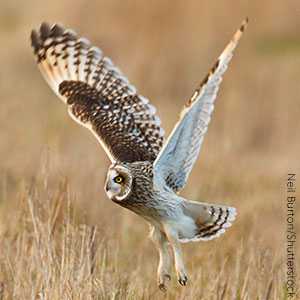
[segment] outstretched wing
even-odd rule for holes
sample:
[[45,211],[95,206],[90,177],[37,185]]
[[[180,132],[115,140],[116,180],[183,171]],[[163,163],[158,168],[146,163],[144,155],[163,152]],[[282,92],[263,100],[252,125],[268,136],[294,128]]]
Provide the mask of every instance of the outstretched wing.
[[100,48],[90,47],[89,41],[84,38],[77,39],[76,34],[73,30],[64,30],[61,24],[56,24],[50,28],[47,24],[43,23],[38,34],[34,29],[31,35],[32,44],[38,65],[47,82],[58,96],[68,105],[70,115],[74,120],[90,129],[104,148],[112,162],[119,161],[125,162],[144,161],[154,161],[163,145],[163,131],[160,127],[160,120],[155,114],[156,108],[149,104],[147,99],[140,95],[137,95],[134,87],[130,85],[128,79],[122,75],[121,71],[115,67],[110,59],[103,56]]
[[154,179],[157,183],[164,182],[172,189],[177,192],[184,186],[197,157],[210,120],[210,116],[214,108],[214,101],[216,97],[219,86],[222,80],[222,75],[227,68],[228,63],[232,57],[232,53],[236,46],[242,34],[248,23],[248,19],[245,19],[239,29],[226,47],[209,73],[194,93],[192,97],[189,101],[183,108],[180,114],[177,122],[155,161],[153,171],[154,175]]

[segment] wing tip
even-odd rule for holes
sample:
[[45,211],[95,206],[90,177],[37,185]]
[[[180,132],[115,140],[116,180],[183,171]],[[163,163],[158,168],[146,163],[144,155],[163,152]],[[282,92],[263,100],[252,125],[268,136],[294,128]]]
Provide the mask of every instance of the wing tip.
[[41,26],[40,27],[40,38],[44,41],[49,37],[50,31],[50,27],[48,23],[47,22],[43,22]]
[[52,36],[55,37],[59,37],[63,35],[64,31],[64,27],[62,23],[58,22],[56,23],[51,27],[50,31]]
[[198,97],[202,88],[206,85],[210,78],[217,70],[220,66],[223,66],[226,60],[230,60],[232,54],[231,54],[234,50],[239,40],[246,28],[249,22],[249,18],[247,17],[246,17],[241,24],[239,28],[225,48],[212,68],[202,81],[200,85],[196,90],[190,100],[185,107],[190,107],[192,103],[196,102],[195,101]]
[[50,37],[54,37],[54,38],[62,36],[64,33],[64,28],[62,24],[63,23],[58,22],[54,24],[50,27],[48,23],[46,22],[42,22],[39,31],[32,29],[30,37],[31,39],[31,45],[34,49],[34,54],[38,54],[38,51],[42,48],[45,41]]
[[31,45],[34,49],[34,53],[37,54],[37,52],[40,46],[40,43],[39,36],[36,30],[34,29],[32,29],[31,34]]
[[240,31],[243,32],[244,32],[244,31],[248,25],[249,21],[249,19],[247,16],[243,21],[240,27]]
[[58,37],[63,35],[64,31],[64,27],[62,23],[58,22],[54,23],[50,28],[50,26],[47,22],[43,22],[41,26],[40,27],[40,37],[43,41],[47,40],[50,36],[53,37]]
[[[246,17],[241,24],[239,28],[236,32],[219,57],[220,65],[222,65],[229,56],[233,54],[232,53],[236,47],[248,24],[250,18]],[[230,58],[229,59],[230,61]]]
[[249,18],[247,16],[242,22],[238,30],[237,31],[234,35],[232,39],[232,42],[233,46],[232,44],[233,48],[232,51],[234,50],[234,46],[233,45],[236,45],[242,35],[247,27],[249,22]]

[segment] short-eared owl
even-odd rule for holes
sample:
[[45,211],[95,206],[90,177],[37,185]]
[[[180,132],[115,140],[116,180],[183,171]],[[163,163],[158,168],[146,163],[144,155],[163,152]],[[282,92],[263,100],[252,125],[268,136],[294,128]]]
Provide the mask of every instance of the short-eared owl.
[[157,276],[159,288],[166,291],[166,280],[170,280],[168,243],[172,245],[178,281],[182,285],[186,285],[187,279],[181,252],[180,242],[209,240],[222,234],[235,218],[235,208],[208,204],[184,199],[177,194],[185,185],[190,172],[196,160],[214,108],[214,101],[225,70],[235,48],[247,24],[247,18],[242,24],[218,59],[209,73],[198,87],[180,113],[179,118],[167,140],[163,138],[164,133],[160,126],[160,120],[155,114],[155,108],[142,96],[137,94],[136,90],[114,65],[110,59],[104,56],[99,48],[92,47],[86,38],[78,38],[73,30],[64,30],[61,24],[56,24],[50,28],[46,23],[42,24],[39,34],[33,30],[31,36],[32,44],[39,68],[50,86],[68,107],[69,113],[74,120],[90,129],[104,148],[112,163],[108,170],[105,185],[105,190],[112,201],[134,212],[144,218],[150,225],[151,237],[159,252],[160,259]]

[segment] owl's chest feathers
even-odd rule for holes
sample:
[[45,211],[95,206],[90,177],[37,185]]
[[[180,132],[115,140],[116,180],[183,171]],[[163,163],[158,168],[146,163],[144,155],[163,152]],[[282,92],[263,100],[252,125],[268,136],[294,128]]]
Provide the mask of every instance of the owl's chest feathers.
[[154,218],[154,219],[158,220],[165,219],[177,219],[182,213],[182,207],[181,202],[179,197],[173,193],[169,193],[163,190],[157,189],[154,187],[152,181],[150,184],[142,185],[137,185],[130,195],[126,201],[125,205],[121,205],[134,212],[142,217],[148,221]]

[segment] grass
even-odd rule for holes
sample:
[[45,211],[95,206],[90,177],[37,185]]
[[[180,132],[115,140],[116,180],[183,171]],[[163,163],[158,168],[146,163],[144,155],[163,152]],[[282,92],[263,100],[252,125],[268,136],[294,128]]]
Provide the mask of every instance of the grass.
[[[51,183],[46,173],[37,180],[33,178],[30,183],[20,182],[17,187],[18,193],[17,207],[10,207],[1,211],[1,249],[0,272],[2,288],[0,295],[3,299],[149,299],[157,298],[170,299],[190,298],[201,299],[284,299],[284,271],[285,257],[280,244],[285,241],[271,243],[262,237],[271,233],[267,226],[257,227],[257,219],[253,212],[239,216],[232,229],[228,230],[227,236],[211,242],[184,246],[185,258],[189,276],[189,285],[185,288],[179,287],[174,279],[170,284],[170,291],[165,295],[158,291],[154,282],[157,260],[155,250],[145,237],[145,228],[128,233],[126,227],[110,230],[110,224],[103,225],[99,222],[93,226],[87,225],[84,213],[76,211],[76,200],[72,197],[67,180],[61,178]],[[274,213],[271,209],[264,211],[265,219],[269,220]],[[127,226],[133,227],[132,220]],[[125,220],[118,223],[123,226]],[[277,228],[283,232],[285,228]]]
[[[299,96],[299,50],[296,44],[299,25],[297,12],[298,2],[293,0],[287,5],[266,1],[258,6],[249,0],[242,4],[232,0],[224,2],[175,2],[90,1],[88,5],[81,0],[60,2],[53,1],[47,5],[31,1],[0,2],[0,36],[1,46],[0,102],[0,299],[185,299],[218,300],[287,299],[286,288],[286,173],[296,172],[298,189],[300,137]],[[209,69],[243,18],[248,15],[250,22],[222,83],[210,126],[197,161],[182,195],[188,199],[237,207],[238,217],[223,236],[208,242],[183,244],[183,249],[188,279],[187,287],[178,286],[173,266],[167,294],[160,292],[156,285],[158,255],[148,236],[148,227],[142,219],[110,202],[103,191],[104,176],[109,162],[104,152],[90,133],[70,120],[64,107],[50,90],[37,70],[29,45],[30,30],[45,20],[51,22],[60,21],[97,45],[120,67],[130,80],[156,107],[166,133],[170,131],[182,106]],[[296,245],[296,274],[295,287],[299,293],[299,238]],[[295,227],[300,229],[300,217],[295,215]],[[299,212],[299,200],[295,207]]]

